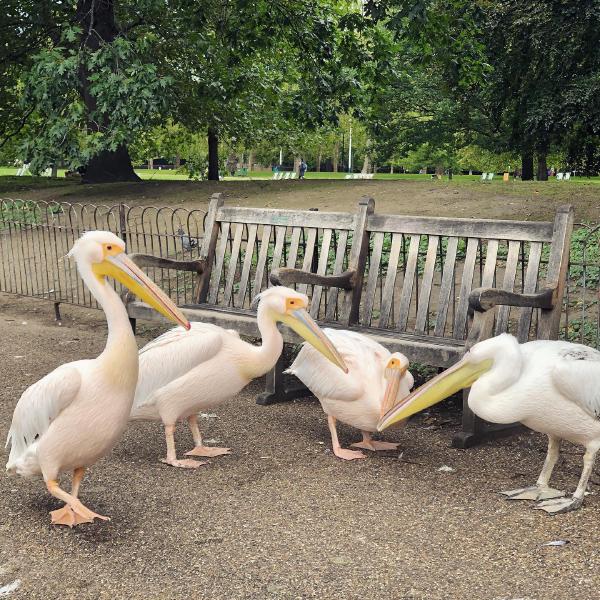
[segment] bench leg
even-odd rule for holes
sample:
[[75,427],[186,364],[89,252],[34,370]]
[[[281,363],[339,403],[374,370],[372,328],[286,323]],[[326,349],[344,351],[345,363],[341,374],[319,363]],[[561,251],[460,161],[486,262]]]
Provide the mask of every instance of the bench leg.
[[292,387],[287,388],[284,384],[284,376],[283,372],[287,366],[285,356],[281,355],[273,369],[267,373],[265,391],[258,395],[256,402],[257,404],[265,406],[311,395],[309,390],[302,384]]
[[130,316],[129,321],[134,335],[136,334],[137,320],[136,318],[131,318]]
[[60,310],[60,302],[54,302],[55,319],[56,323],[60,326],[62,325],[62,320]]
[[517,433],[523,426],[519,424],[498,425],[489,423],[478,417],[468,408],[468,398],[469,390],[463,390],[463,405],[462,430],[455,435],[452,441],[452,447],[462,449],[467,449],[475,446],[483,442]]

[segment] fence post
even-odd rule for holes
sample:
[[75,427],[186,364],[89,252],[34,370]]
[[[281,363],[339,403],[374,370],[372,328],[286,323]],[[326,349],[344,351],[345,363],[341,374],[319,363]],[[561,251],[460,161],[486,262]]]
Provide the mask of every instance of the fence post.
[[119,235],[125,243],[126,252],[127,250],[127,230],[126,225],[125,206],[123,203],[119,203]]

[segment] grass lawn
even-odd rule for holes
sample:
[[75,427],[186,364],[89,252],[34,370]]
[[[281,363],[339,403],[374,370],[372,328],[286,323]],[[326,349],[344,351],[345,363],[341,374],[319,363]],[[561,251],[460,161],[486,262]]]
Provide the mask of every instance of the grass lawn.
[[600,197],[598,185],[600,178],[577,178],[570,181],[527,182],[515,181],[503,182],[500,177],[489,183],[481,183],[479,176],[456,176],[452,179],[433,180],[427,175],[377,175],[374,180],[345,180],[342,172],[334,180],[331,173],[308,173],[305,181],[294,180],[272,181],[267,172],[253,174],[253,177],[228,177],[219,182],[189,180],[185,175],[167,171],[140,170],[143,182],[87,185],[62,177],[55,179],[40,177],[14,177],[15,169],[0,168],[0,197],[50,201],[89,202],[96,204],[111,204],[122,202],[131,205],[170,205],[204,209],[211,194],[221,191],[227,203],[244,206],[303,209],[316,208],[326,211],[354,211],[361,196],[368,195],[375,199],[377,212],[388,213],[471,218],[475,217],[532,220],[552,220],[557,206],[567,203],[575,205],[577,221],[600,222]]

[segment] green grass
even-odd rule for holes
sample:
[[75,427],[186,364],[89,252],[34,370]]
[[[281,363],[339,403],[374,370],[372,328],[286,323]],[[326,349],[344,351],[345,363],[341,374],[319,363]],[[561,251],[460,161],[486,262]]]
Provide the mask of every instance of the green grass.
[[[187,174],[173,170],[145,169],[136,169],[136,173],[144,180],[173,181],[185,181],[190,179]],[[373,179],[377,180],[412,181],[435,181],[430,174],[376,173]],[[553,179],[547,182],[539,182],[547,185],[574,186],[580,184],[600,184],[600,176],[594,177],[577,177],[568,181],[557,181]],[[253,171],[247,176],[225,176],[226,181],[272,180],[273,172],[269,170],[263,171]],[[346,172],[320,172],[308,171],[304,177],[309,180],[343,180],[346,176]],[[459,183],[480,181],[480,175],[454,175],[453,182]],[[17,168],[11,167],[0,167],[0,176],[16,177]],[[17,180],[30,182],[35,181],[50,181],[50,178],[26,176]],[[492,182],[487,182],[481,185],[493,186],[498,185],[505,185],[501,176],[497,175]],[[59,168],[58,179],[64,178],[65,170]],[[442,181],[448,182],[448,177],[443,177]],[[539,183],[537,182],[525,182],[529,185]],[[511,179],[509,183],[521,183]]]

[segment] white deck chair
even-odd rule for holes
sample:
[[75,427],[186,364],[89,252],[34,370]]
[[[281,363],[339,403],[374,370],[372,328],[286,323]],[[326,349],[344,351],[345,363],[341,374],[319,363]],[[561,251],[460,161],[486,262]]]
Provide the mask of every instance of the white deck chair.
[[298,174],[295,171],[290,173],[290,179],[296,179]]
[[493,180],[494,174],[495,173],[492,172],[488,173],[488,178],[487,180],[491,182]]
[[571,176],[571,173],[570,172],[566,172],[564,176],[564,180],[566,181],[570,180]]
[[560,172],[556,174],[556,180],[559,181],[563,180],[564,174],[565,173]]

